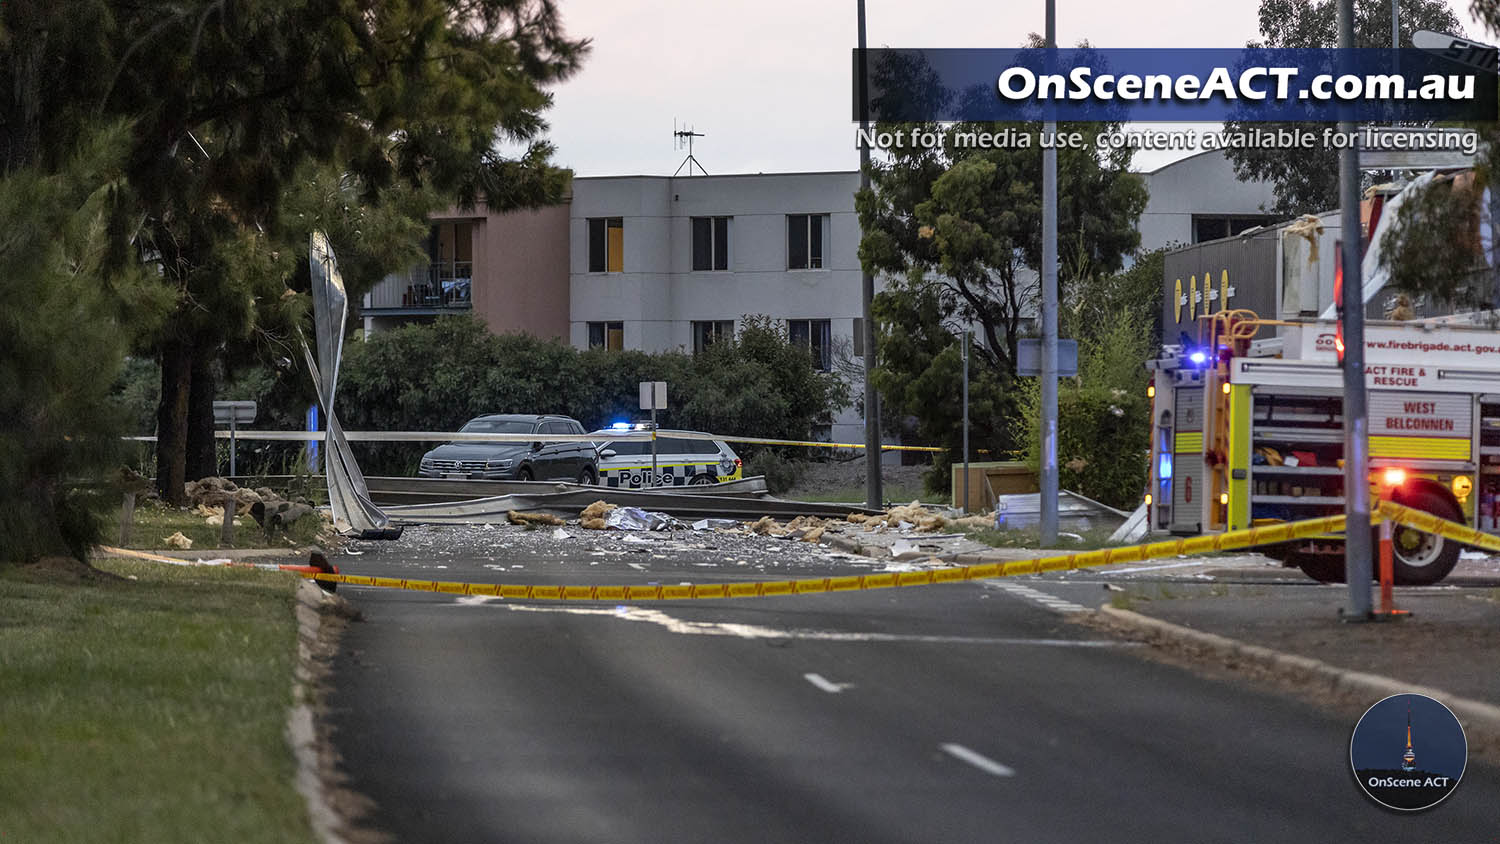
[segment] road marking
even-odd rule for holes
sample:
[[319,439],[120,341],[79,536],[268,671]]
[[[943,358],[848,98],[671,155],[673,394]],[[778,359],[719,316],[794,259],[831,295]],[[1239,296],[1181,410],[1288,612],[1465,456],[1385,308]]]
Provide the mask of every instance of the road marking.
[[637,563],[631,562],[626,564],[636,570],[641,571],[645,571],[646,569],[644,565]]
[[1039,639],[852,632],[797,629],[781,629],[738,623],[687,621],[673,617],[659,610],[622,605],[612,608],[524,604],[499,601],[494,606],[515,612],[556,613],[590,616],[605,616],[627,621],[658,624],[673,633],[690,635],[729,636],[750,639],[770,639],[845,642],[892,642],[946,644],[1003,645],[1079,648],[1119,648],[1141,647],[1142,643],[1111,640]]
[[1087,607],[1068,601],[1011,581],[987,581],[985,585],[1005,591],[1017,597],[1033,602],[1060,613],[1071,613],[1088,612]]
[[1014,776],[1014,770],[1004,765],[961,745],[953,743],[946,743],[941,745],[941,749],[958,759],[992,775],[1006,777]]
[[807,673],[803,675],[806,680],[816,687],[825,692],[832,693],[839,693],[848,688],[852,688],[854,684],[848,683],[837,683],[830,681],[816,673]]
[[1181,562],[1117,569],[1109,569],[1105,573],[1109,575],[1114,575],[1170,569],[1212,565],[1222,565],[1222,563],[1210,559],[1185,562]]

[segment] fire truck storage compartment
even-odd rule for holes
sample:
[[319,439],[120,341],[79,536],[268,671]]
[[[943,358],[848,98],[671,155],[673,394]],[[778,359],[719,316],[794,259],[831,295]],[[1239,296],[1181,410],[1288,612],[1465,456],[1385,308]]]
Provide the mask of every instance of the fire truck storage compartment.
[[1176,412],[1174,433],[1170,532],[1194,535],[1201,533],[1202,507],[1202,496],[1208,493],[1204,481],[1203,447],[1204,393],[1200,373],[1190,373],[1184,379],[1197,383],[1193,386],[1179,386],[1175,388],[1174,404]]
[[1500,533],[1500,396],[1487,395],[1480,398],[1479,486],[1474,523],[1481,530],[1493,533]]
[[1342,509],[1343,481],[1342,454],[1343,426],[1341,397],[1292,391],[1267,392],[1258,386],[1253,392],[1252,445],[1250,475],[1252,520],[1269,519],[1288,521],[1314,517]]

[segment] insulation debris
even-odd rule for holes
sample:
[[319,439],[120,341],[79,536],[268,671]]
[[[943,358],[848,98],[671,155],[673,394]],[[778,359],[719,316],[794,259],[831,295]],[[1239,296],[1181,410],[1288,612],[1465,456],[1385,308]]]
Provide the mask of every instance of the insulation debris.
[[536,525],[561,526],[566,524],[565,519],[546,513],[529,513],[512,510],[507,513],[508,520],[511,524],[520,525],[525,525],[529,524]]
[[170,536],[163,539],[163,542],[170,547],[180,550],[189,550],[192,546],[192,540],[187,537],[178,530]]

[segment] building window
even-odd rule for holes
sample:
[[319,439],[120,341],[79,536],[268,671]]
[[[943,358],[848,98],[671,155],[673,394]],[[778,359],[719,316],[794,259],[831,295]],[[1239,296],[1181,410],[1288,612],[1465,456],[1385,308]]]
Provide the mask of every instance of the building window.
[[729,217],[696,217],[691,219],[692,231],[692,267],[694,271],[728,270],[729,232]]
[[1193,243],[1200,243],[1235,236],[1255,227],[1278,223],[1280,219],[1272,215],[1194,215],[1192,219],[1193,223]]
[[693,346],[694,353],[700,353],[709,346],[718,341],[733,338],[734,323],[731,319],[721,321],[696,321],[692,322]]
[[815,368],[825,371],[831,369],[831,321],[827,319],[788,319],[788,335],[790,342],[807,347],[810,351]]
[[589,239],[589,272],[623,272],[623,219],[618,217],[611,218],[592,218],[588,219]]
[[617,321],[613,322],[588,322],[589,348],[602,348],[613,351],[624,350],[623,335],[623,322]]
[[822,269],[825,265],[824,261],[829,215],[823,214],[788,214],[788,269]]

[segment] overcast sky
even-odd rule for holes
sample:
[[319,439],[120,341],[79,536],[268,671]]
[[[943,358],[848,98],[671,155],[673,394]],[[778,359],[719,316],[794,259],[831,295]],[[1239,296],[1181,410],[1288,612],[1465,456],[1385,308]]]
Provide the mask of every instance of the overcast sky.
[[[857,44],[856,0],[652,0],[560,0],[561,10],[569,35],[593,38],[593,51],[576,77],[556,88],[550,136],[558,148],[557,162],[581,175],[671,174],[687,155],[673,146],[673,119],[707,135],[695,142],[695,155],[711,174],[857,169],[856,124],[849,120],[851,96],[850,50]],[[1237,47],[1257,36],[1259,0],[1057,0],[1057,40],[1066,47],[1084,39],[1098,47]],[[1029,32],[1043,30],[1044,3],[964,0],[866,0],[870,47],[1017,47]],[[1151,169],[1186,153],[1138,153],[1135,169]],[[1482,35],[1462,0],[1453,5],[1472,38]]]

